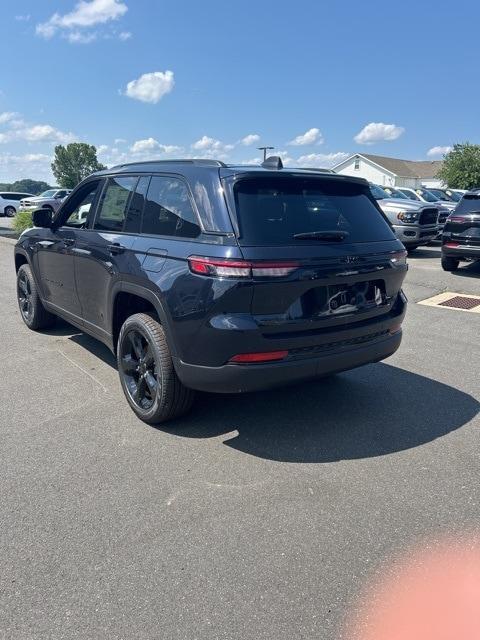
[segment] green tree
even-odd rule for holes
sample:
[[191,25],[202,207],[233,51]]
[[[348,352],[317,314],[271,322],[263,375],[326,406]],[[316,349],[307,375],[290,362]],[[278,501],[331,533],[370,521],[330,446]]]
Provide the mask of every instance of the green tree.
[[480,145],[466,143],[455,144],[452,150],[445,155],[442,167],[436,176],[450,187],[461,189],[470,189],[476,187],[480,187]]
[[107,168],[98,161],[96,153],[96,147],[85,143],[71,143],[65,146],[59,145],[55,147],[55,156],[52,165],[52,171],[60,186],[64,188],[73,188],[86,177],[92,173]]
[[22,179],[17,181],[10,185],[10,191],[23,192],[32,194],[37,195],[51,187],[47,182],[30,179]]

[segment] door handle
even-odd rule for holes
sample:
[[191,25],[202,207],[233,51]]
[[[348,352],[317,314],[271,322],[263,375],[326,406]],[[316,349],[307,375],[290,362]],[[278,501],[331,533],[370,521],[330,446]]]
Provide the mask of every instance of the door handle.
[[75,239],[71,238],[63,238],[62,240],[65,245],[68,246],[73,246],[75,243]]
[[123,253],[125,251],[125,247],[121,245],[118,243],[114,243],[109,245],[108,244],[108,249],[110,253],[110,254],[115,255]]

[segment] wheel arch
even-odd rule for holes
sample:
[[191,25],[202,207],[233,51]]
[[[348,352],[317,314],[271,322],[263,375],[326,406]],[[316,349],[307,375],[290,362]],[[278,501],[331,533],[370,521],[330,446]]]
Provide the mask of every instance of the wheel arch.
[[173,340],[167,315],[161,302],[157,295],[149,289],[138,284],[127,282],[120,282],[112,291],[110,308],[111,312],[110,325],[114,352],[116,352],[117,342],[121,327],[124,321],[133,314],[140,312],[154,312],[157,316],[164,330],[169,349],[172,355],[176,355],[175,344]]

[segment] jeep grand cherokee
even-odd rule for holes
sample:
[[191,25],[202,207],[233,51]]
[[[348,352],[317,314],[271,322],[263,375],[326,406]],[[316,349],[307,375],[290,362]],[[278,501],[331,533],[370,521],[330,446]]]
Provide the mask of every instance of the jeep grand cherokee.
[[35,227],[22,234],[15,248],[18,302],[23,320],[34,331],[47,327],[59,316],[105,343],[116,354],[121,384],[130,406],[141,419],[150,423],[164,422],[189,410],[195,391],[246,392],[319,377],[385,359],[399,348],[406,301],[401,289],[407,268],[405,251],[364,180],[335,174],[283,168],[280,158],[271,157],[261,166],[228,166],[219,161],[187,160],[125,164],[92,175],[75,188],[54,216],[43,208],[34,212]]

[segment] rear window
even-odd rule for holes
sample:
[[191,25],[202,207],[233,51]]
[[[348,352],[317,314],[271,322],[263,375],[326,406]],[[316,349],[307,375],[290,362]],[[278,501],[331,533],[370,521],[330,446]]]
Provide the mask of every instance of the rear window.
[[455,214],[480,213],[480,194],[466,194],[461,200],[455,209]]
[[367,185],[342,182],[335,180],[308,178],[291,178],[270,177],[239,180],[234,187],[234,196],[240,234],[239,241],[241,245],[284,245],[318,243],[319,240],[293,238],[295,234],[330,231],[341,231],[347,233],[346,242],[365,242],[391,240],[394,235],[389,225],[375,205]]

